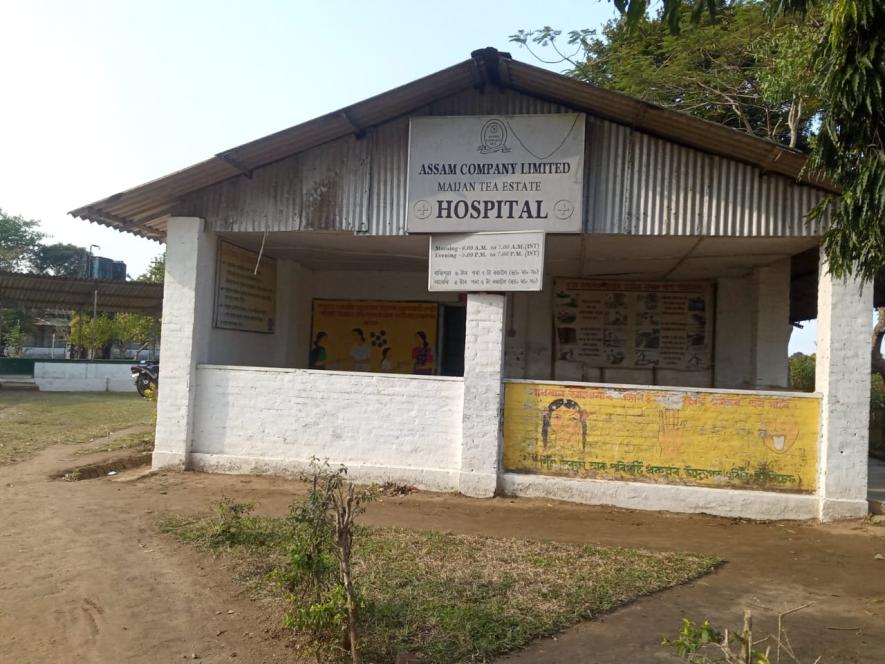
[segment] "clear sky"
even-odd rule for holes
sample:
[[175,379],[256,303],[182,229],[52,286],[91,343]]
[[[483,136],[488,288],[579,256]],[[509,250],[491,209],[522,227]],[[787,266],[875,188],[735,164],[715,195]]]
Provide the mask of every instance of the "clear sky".
[[[420,2],[291,1],[155,0],[147,2],[0,0],[0,206],[8,212],[40,220],[51,241],[101,246],[96,253],[127,262],[130,274],[136,277],[163,248],[159,244],[67,216],[69,210],[197,162],[223,150],[342,107],[468,58],[472,50],[487,46],[510,51],[516,58],[534,62],[529,53],[507,39],[514,31],[549,25],[563,29],[598,28],[615,13],[610,2],[589,0],[537,0]],[[813,352],[813,332],[797,331],[790,349]]]

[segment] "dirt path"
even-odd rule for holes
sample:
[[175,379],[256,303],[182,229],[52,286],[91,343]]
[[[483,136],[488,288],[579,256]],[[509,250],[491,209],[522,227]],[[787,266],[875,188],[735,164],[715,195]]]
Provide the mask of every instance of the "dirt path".
[[[202,661],[292,662],[292,654],[279,636],[278,617],[263,602],[253,600],[207,556],[156,533],[154,520],[161,511],[192,512],[207,509],[224,494],[256,503],[260,512],[283,515],[301,485],[278,478],[163,473],[134,481],[117,481],[126,475],[71,483],[46,479],[58,469],[96,460],[65,446],[48,449],[30,461],[0,469],[0,660],[19,663],[76,662],[173,662],[198,654]],[[659,647],[660,636],[674,633],[683,614],[737,625],[745,605],[760,616],[814,602],[787,620],[792,641],[802,645],[803,663],[824,654],[823,663],[885,661],[885,561],[874,560],[875,553],[885,553],[885,528],[859,524],[828,526],[741,523],[722,519],[622,511],[521,499],[474,500],[450,495],[416,494],[375,504],[365,518],[368,523],[511,537],[540,538],[666,550],[683,549],[715,553],[730,561],[722,570],[693,584],[641,600],[602,619],[576,627],[554,640],[543,641],[507,661],[556,663],[673,661]],[[760,620],[759,631],[771,627],[771,621]]]
[[110,478],[77,482],[50,481],[46,477],[55,470],[94,461],[96,457],[77,455],[71,447],[55,447],[24,463],[0,468],[0,661],[13,663],[98,662],[172,662],[196,654],[204,661],[289,662],[279,643],[263,641],[265,612],[257,610],[235,582],[213,572],[211,560],[158,534],[153,525],[154,511],[172,507],[160,477],[144,483],[113,482]]

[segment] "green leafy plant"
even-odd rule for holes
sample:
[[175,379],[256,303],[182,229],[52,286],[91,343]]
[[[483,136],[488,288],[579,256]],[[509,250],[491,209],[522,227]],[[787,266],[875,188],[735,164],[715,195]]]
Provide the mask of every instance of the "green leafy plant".
[[721,642],[722,636],[706,619],[701,626],[688,618],[683,618],[677,638],[672,640],[664,639],[662,645],[671,646],[680,658],[689,659],[700,649],[708,644],[717,644]]
[[[758,640],[754,640],[752,625],[752,613],[748,610],[744,610],[743,626],[740,632],[716,629],[706,619],[701,625],[688,618],[683,618],[677,637],[671,640],[666,638],[662,640],[662,645],[672,648],[677,656],[684,660],[698,664],[779,664],[783,661],[801,664],[783,627],[783,617],[807,607],[807,604],[778,614],[778,634],[771,634]],[[765,645],[764,652],[756,647]]]
[[359,662],[357,627],[359,609],[362,605],[355,588],[351,561],[356,518],[363,510],[366,503],[374,497],[374,489],[358,489],[346,480],[346,467],[331,468],[328,462],[312,458],[309,472],[301,478],[309,484],[309,490],[304,499],[290,508],[289,520],[291,535],[286,564],[274,574],[277,582],[285,588],[291,607],[286,616],[286,625],[306,634],[317,658],[336,652],[350,652],[353,662]]
[[21,327],[20,323],[16,322],[14,326],[9,330],[7,332],[5,336],[6,350],[7,355],[14,358],[21,357],[23,349],[25,337],[25,334]]
[[159,340],[160,332],[160,320],[155,317],[135,313],[125,312],[116,314],[112,320],[111,340],[119,347],[121,354],[132,344],[138,344],[144,347]]
[[92,352],[93,357],[97,357],[102,349],[113,341],[115,332],[113,318],[105,314],[99,314],[95,317],[74,314],[71,319],[70,328],[70,340],[72,344],[88,349]]
[[798,352],[793,354],[789,358],[790,386],[795,390],[807,392],[814,392],[815,388],[816,364],[816,358],[815,354],[808,355]]
[[224,497],[215,507],[215,514],[207,537],[211,546],[232,546],[250,543],[254,538],[255,533],[249,522],[249,518],[254,506],[250,503],[237,502],[228,497]]

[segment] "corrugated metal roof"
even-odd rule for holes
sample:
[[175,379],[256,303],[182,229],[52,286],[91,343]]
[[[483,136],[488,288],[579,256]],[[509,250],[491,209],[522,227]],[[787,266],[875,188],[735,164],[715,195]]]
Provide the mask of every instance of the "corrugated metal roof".
[[82,279],[15,273],[0,273],[0,303],[6,306],[76,309],[92,310],[95,290],[97,293],[97,309],[101,311],[132,312],[159,315],[162,310],[163,284]]
[[[255,171],[253,178],[234,178],[183,196],[172,212],[177,216],[203,217],[209,230],[236,232],[275,232],[318,230],[356,233],[374,236],[405,235],[409,117],[426,115],[531,114],[575,112],[571,109],[512,89],[470,89],[443,98],[401,117],[368,128],[362,140],[349,135],[303,151]],[[825,193],[814,187],[798,185],[785,175],[763,174],[760,168],[676,144],[592,115],[587,115],[583,231],[590,234],[758,237],[819,237],[825,222],[808,223],[804,218]]]
[[[69,214],[149,238],[162,239],[165,235],[166,218],[185,194],[243,175],[251,176],[256,169],[348,135],[361,135],[365,130],[442,100],[460,91],[487,84],[513,89],[549,102],[569,107],[681,145],[755,166],[764,171],[797,179],[806,159],[802,153],[721,125],[696,118],[685,113],[659,107],[616,92],[578,81],[529,64],[513,61],[508,54],[490,48],[473,52],[471,59],[353,105],[218,154],[212,158],[185,169],[74,210]],[[359,191],[351,191],[341,195],[352,197]],[[811,182],[817,186],[827,188],[825,183]],[[369,201],[369,206],[378,205],[377,201]]]

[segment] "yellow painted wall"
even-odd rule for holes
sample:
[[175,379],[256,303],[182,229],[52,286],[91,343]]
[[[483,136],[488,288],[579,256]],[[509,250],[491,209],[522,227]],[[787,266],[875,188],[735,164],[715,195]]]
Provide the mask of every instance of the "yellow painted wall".
[[812,397],[774,396],[572,386],[542,384],[508,383],[505,387],[504,443],[503,466],[508,471],[560,476],[788,491],[813,492],[816,484],[819,399]]

